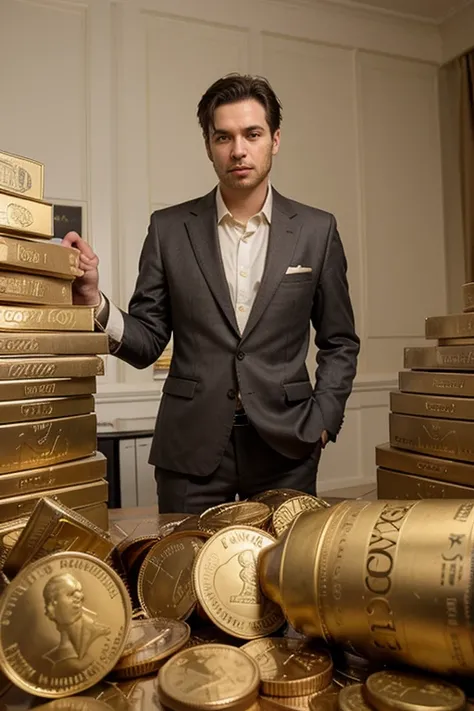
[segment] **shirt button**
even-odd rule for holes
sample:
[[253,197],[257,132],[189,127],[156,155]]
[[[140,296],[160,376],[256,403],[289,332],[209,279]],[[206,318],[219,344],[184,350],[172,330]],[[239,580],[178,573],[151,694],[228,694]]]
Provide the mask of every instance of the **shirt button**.
[[247,272],[245,271],[240,271],[240,276],[245,278],[246,276],[247,278]]
[[237,359],[239,360],[243,360],[245,357],[245,353],[241,351],[240,350],[237,354]]
[[229,389],[227,392],[227,397],[232,400],[234,400],[236,397],[236,391],[233,389]]
[[245,307],[242,305],[241,304],[238,308],[238,309],[240,312],[244,312],[245,311]]

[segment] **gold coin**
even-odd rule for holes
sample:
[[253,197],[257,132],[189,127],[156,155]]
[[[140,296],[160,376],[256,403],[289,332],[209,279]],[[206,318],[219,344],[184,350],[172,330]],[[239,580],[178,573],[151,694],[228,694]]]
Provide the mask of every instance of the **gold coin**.
[[331,681],[333,665],[331,657],[327,651],[311,648],[308,643],[298,639],[280,638],[267,638],[251,641],[240,648],[251,656],[257,663],[259,668],[263,693],[272,696],[290,697],[313,694],[327,687]]
[[[157,670],[162,664],[163,660],[167,658],[182,648],[190,638],[190,627],[186,622],[163,618],[161,622],[162,628],[161,634],[144,647],[133,653],[120,658],[113,670],[115,676],[121,678],[132,678],[149,674]],[[154,620],[155,628],[159,626],[160,620]]]
[[206,542],[196,557],[193,573],[194,588],[199,601],[208,617],[220,628],[233,636],[245,639],[252,639],[265,636],[277,630],[284,622],[284,617],[280,608],[263,595],[259,582],[257,562],[259,552],[276,541],[270,534],[259,529],[247,526],[237,526],[221,530]]
[[258,502],[243,501],[215,506],[208,509],[200,516],[198,523],[200,529],[212,533],[227,527],[234,525],[246,525],[258,527],[264,526],[269,520],[271,516],[271,509],[266,504]]
[[272,522],[276,534],[279,538],[297,517],[305,510],[324,509],[328,507],[327,502],[310,495],[299,495],[301,496],[291,498],[283,502],[273,513]]
[[245,710],[257,699],[259,686],[259,671],[256,662],[241,650],[231,646],[215,644],[209,644],[184,650],[173,657],[160,669],[158,676],[158,691],[161,702],[174,711],[185,711],[189,709],[200,709],[200,711],[217,711],[221,709]]
[[146,618],[132,620],[129,627],[126,643],[121,656],[122,658],[141,650],[153,643],[159,638],[162,638],[164,629],[166,629],[168,620],[161,618]]
[[83,696],[70,696],[70,697],[58,699],[34,707],[35,711],[111,711],[111,707],[107,704],[101,701]]
[[187,643],[185,648],[189,648],[200,645],[213,643],[216,644],[224,644],[234,646],[241,646],[243,641],[230,635],[225,633],[220,629],[214,625],[210,625],[199,628],[192,632],[191,636]]
[[[161,711],[163,708],[159,700],[157,686],[157,676],[155,674],[144,678],[137,679],[132,682],[127,690],[126,695],[131,711]],[[122,688],[119,683],[119,688]]]
[[0,598],[0,664],[5,675],[16,685],[34,695],[45,697],[60,697],[77,693],[94,685],[115,666],[125,644],[131,613],[130,599],[119,575],[101,560],[89,554],[68,551],[53,554],[40,559],[23,568]]
[[120,690],[116,684],[103,681],[82,693],[79,698],[93,698],[106,704],[108,708],[114,711],[131,711],[131,707],[124,693]]
[[310,711],[338,711],[339,707],[339,698],[340,690],[331,685],[331,690],[323,693],[314,695],[310,698],[309,705]]
[[192,571],[196,555],[203,546],[203,539],[185,532],[178,534],[171,534],[154,545],[148,552],[140,568],[137,585],[138,597],[141,605],[148,617],[165,617],[181,620],[187,619],[194,609],[196,604],[196,597],[192,583]]
[[391,671],[381,671],[370,675],[366,682],[365,691],[368,701],[379,711],[455,711],[464,707],[466,699],[463,691],[458,687],[443,681],[419,674]]
[[270,508],[275,508],[284,501],[290,498],[296,497],[301,495],[301,491],[287,488],[283,488],[281,489],[270,489],[259,493],[251,497],[250,501],[255,501],[267,504]]
[[291,709],[295,711],[309,711],[309,704],[313,694],[307,695],[290,697],[270,696],[260,695],[259,700],[262,711],[284,711],[287,709]]
[[363,689],[363,684],[352,684],[343,687],[339,693],[339,707],[341,711],[374,711],[367,702],[364,697],[362,689]]

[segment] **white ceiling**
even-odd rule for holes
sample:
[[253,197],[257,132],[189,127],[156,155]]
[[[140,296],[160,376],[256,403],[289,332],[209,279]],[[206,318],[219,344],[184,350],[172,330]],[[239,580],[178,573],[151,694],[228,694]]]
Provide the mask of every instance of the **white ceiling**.
[[432,22],[441,22],[462,9],[466,6],[473,3],[474,0],[325,0],[327,1],[339,4],[358,6],[385,11],[402,15],[419,17]]

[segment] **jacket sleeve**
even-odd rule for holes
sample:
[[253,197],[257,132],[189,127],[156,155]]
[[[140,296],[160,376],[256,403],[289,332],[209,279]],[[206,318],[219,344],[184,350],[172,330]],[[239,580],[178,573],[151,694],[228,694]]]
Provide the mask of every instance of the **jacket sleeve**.
[[122,311],[124,322],[123,337],[114,349],[111,345],[111,352],[118,357],[136,368],[145,368],[155,362],[169,342],[172,333],[169,290],[161,253],[157,214],[153,212],[148,231],[139,260],[139,271],[134,292],[130,300],[127,312]]
[[324,426],[330,438],[334,441],[341,427],[347,399],[351,392],[360,348],[360,341],[355,331],[354,317],[347,279],[347,263],[340,237],[338,232],[335,218],[331,216],[325,255],[313,304],[311,319],[316,332],[315,343],[318,350],[316,357],[316,383],[313,395],[314,405],[320,408]]

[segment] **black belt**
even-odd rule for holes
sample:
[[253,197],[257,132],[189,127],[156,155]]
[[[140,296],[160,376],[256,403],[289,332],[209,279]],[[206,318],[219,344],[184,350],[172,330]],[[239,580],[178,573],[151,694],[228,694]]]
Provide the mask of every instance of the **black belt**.
[[236,426],[244,426],[249,424],[248,418],[247,415],[243,409],[239,409],[234,412],[233,425]]

